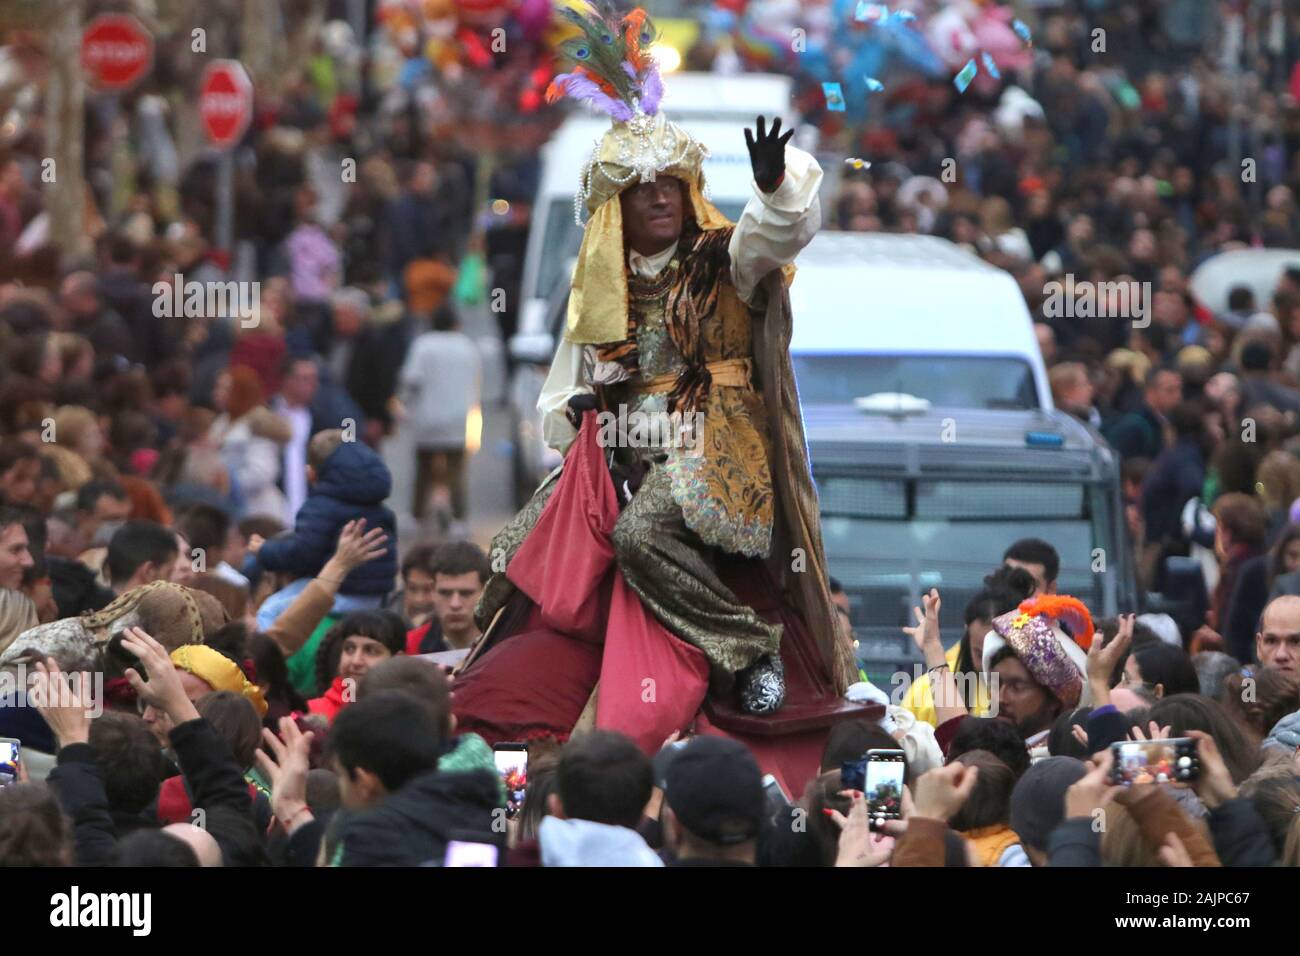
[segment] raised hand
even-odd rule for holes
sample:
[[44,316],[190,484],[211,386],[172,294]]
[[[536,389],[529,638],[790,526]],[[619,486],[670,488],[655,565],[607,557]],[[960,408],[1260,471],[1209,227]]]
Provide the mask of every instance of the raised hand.
[[[1149,721],[1147,733],[1144,733],[1141,727],[1136,725],[1130,729],[1130,739],[1137,741],[1159,740],[1168,739],[1171,731],[1171,727],[1167,725],[1163,727],[1159,726],[1155,720]],[[1146,736],[1148,732],[1150,736]]]
[[937,660],[942,661],[944,657],[939,628],[939,616],[941,601],[938,591],[932,588],[927,594],[922,595],[923,610],[919,607],[914,607],[917,624],[912,627],[904,627],[903,631],[910,636],[918,649],[925,658],[927,666],[936,666],[931,659],[937,654]]
[[970,796],[978,776],[978,768],[959,763],[951,763],[946,766],[930,770],[918,779],[914,810],[915,816],[941,820],[945,823],[953,817]]
[[785,145],[794,133],[793,128],[780,136],[781,122],[780,117],[774,118],[770,132],[766,130],[765,117],[759,115],[756,120],[757,136],[749,128],[745,129],[746,144],[750,155],[754,179],[760,190],[765,193],[771,193],[779,186],[784,176],[785,168]]
[[148,673],[148,681],[134,668],[128,668],[124,674],[141,701],[156,708],[171,718],[175,725],[199,718],[198,713],[185,691],[179,675],[165,647],[140,628],[132,627],[123,632],[122,647],[137,658]]
[[[308,730],[305,734],[291,717],[281,717],[280,722],[280,737],[268,729],[263,728],[264,749],[256,750],[255,757],[259,767],[271,784],[273,814],[289,830],[296,819],[309,809],[306,800],[306,784],[309,768],[310,747],[314,734]],[[267,753],[268,748],[273,756]]]
[[893,850],[896,838],[871,830],[868,804],[863,794],[856,791],[841,791],[841,795],[850,797],[852,804],[848,817],[832,809],[828,815],[832,822],[841,831],[838,846],[838,852],[835,867],[871,867],[887,865]]
[[334,558],[349,572],[359,566],[382,556],[386,551],[388,536],[384,529],[379,527],[365,530],[366,520],[362,518],[347,523],[341,531],[335,551]]
[[60,749],[71,744],[88,742],[91,714],[94,709],[92,675],[87,672],[65,675],[52,657],[46,661],[35,663],[36,674],[29,701],[46,721],[56,738]]
[[1131,643],[1134,631],[1135,615],[1120,615],[1118,631],[1114,639],[1103,647],[1099,636],[1095,637],[1087,653],[1087,676],[1092,693],[1094,705],[1100,707],[1109,703],[1109,684],[1111,674]]
[[1067,789],[1065,797],[1065,819],[1090,818],[1096,809],[1103,807],[1118,795],[1123,788],[1110,782],[1110,775],[1113,763],[1113,756],[1108,749],[1099,753],[1091,762],[1091,768],[1086,774]]
[[1238,792],[1214,739],[1207,733],[1197,730],[1187,730],[1187,736],[1196,740],[1201,773],[1190,785],[1207,808],[1213,809],[1236,797]]

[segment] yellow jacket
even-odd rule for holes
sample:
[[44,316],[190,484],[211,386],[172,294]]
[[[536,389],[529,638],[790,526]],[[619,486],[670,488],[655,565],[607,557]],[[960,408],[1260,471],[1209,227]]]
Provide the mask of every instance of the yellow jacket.
[[[914,714],[917,719],[933,725],[937,725],[937,715],[931,688],[931,677],[929,673],[925,673],[910,686],[902,701],[902,706]],[[988,714],[990,704],[986,682],[981,673],[977,678],[975,706],[970,710],[973,716],[982,717]],[[944,657],[955,675],[960,648],[960,642],[956,642],[948,651]],[[959,677],[958,690],[962,690],[964,686]]]

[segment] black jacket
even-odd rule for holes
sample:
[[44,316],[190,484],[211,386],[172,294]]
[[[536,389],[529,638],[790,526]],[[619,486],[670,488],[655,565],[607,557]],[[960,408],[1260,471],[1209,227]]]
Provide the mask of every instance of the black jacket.
[[1101,867],[1101,835],[1094,830],[1092,818],[1084,817],[1064,820],[1049,834],[1047,850],[1049,867]]
[[1276,861],[1276,850],[1266,826],[1252,800],[1239,797],[1226,802],[1209,812],[1207,820],[1216,852],[1225,867],[1270,866]]
[[264,865],[268,862],[263,841],[252,817],[252,801],[247,784],[227,744],[204,718],[198,718],[173,727],[170,740],[193,799],[193,808],[205,810],[205,827],[219,845],[226,866]]
[[1195,441],[1181,438],[1175,445],[1161,453],[1153,463],[1143,482],[1141,496],[1146,538],[1150,543],[1182,539],[1181,514],[1187,501],[1201,493],[1205,478],[1206,468],[1204,458]]
[[1263,554],[1248,559],[1242,563],[1227,605],[1226,621],[1221,622],[1220,629],[1224,639],[1225,651],[1243,663],[1250,663],[1255,658],[1255,637],[1262,612],[1269,600],[1269,588],[1268,579],[1270,556]]
[[1144,457],[1154,461],[1164,449],[1163,425],[1160,419],[1144,402],[1139,408],[1102,427],[1103,434],[1123,459]]
[[75,861],[81,865],[105,865],[111,862],[115,849],[117,834],[109,810],[102,772],[95,761],[95,752],[88,743],[75,743],[62,748],[57,754],[57,766],[49,773],[48,782],[54,791],[61,807],[74,823]]
[[498,781],[490,771],[442,772],[434,770],[421,774],[373,808],[356,814],[347,820],[341,835],[342,866],[416,866],[431,861],[441,864],[448,840],[454,836],[480,834],[482,842],[496,842],[500,838],[492,826],[498,818],[504,823],[504,813],[493,813],[500,807]]

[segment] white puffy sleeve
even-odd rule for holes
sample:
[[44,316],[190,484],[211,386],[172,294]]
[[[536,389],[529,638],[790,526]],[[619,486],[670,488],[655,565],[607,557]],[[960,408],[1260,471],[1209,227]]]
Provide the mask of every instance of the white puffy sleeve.
[[583,381],[583,350],[586,346],[561,339],[537,404],[537,408],[542,415],[542,429],[543,439],[548,446],[563,454],[567,451],[577,434],[565,415],[568,400],[576,394],[592,394],[594,390]]
[[764,194],[753,184],[754,197],[748,201],[736,225],[728,247],[731,261],[733,282],[741,299],[749,303],[759,282],[768,272],[792,262],[800,250],[809,243],[822,224],[818,193],[824,173],[813,156],[787,144],[785,152],[785,176],[779,187],[770,194]]

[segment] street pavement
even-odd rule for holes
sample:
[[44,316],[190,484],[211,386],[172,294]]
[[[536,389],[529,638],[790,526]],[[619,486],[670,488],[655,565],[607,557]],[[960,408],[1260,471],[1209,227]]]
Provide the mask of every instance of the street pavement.
[[[514,513],[511,466],[513,446],[508,410],[499,404],[506,391],[504,353],[493,315],[484,307],[459,307],[463,329],[479,345],[484,368],[483,426],[481,448],[470,458],[467,466],[469,538],[486,550],[491,539]],[[414,477],[414,450],[408,434],[399,426],[395,433],[383,442],[381,452],[393,475],[393,492],[388,504],[397,516],[399,540],[403,552],[412,544],[436,538],[433,528],[421,528],[414,519],[411,509]]]

